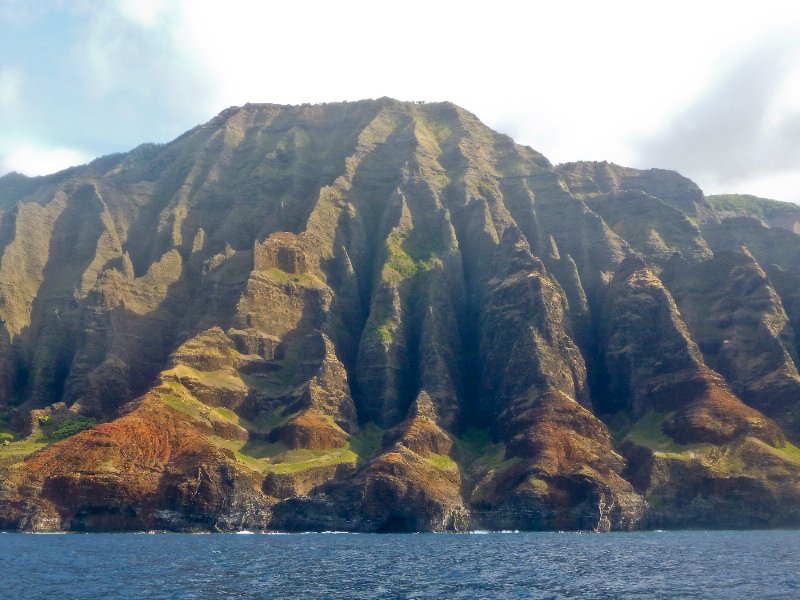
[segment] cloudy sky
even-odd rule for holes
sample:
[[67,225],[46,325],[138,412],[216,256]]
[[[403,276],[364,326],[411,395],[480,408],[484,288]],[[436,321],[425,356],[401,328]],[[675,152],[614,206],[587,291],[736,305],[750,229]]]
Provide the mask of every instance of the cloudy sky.
[[642,168],[675,168],[698,182],[707,193],[742,192],[800,203],[800,2],[726,2],[518,1],[340,1],[66,0],[0,0],[0,172],[46,173],[108,153],[127,150],[145,141],[165,142],[229,106],[252,102],[303,103],[390,96],[410,100],[451,100],[473,112],[487,124],[544,153],[551,161],[604,160]]

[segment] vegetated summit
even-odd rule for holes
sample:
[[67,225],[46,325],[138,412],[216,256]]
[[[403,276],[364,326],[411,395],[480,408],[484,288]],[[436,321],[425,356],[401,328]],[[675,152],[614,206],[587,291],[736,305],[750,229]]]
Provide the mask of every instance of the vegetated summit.
[[800,525],[800,396],[797,337],[800,319],[800,208],[745,196],[706,197],[694,183],[672,171],[630,169],[607,163],[551,164],[544,156],[484,126],[475,116],[450,103],[421,104],[382,100],[310,106],[249,105],[230,109],[166,145],[148,145],[49,176],[31,179],[14,173],[0,179],[0,528],[26,530],[304,530],[629,529],[655,527],[772,527]]

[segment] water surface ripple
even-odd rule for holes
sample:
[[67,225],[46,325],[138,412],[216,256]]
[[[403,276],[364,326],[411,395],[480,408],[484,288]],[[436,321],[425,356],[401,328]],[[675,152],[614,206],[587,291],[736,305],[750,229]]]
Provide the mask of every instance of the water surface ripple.
[[361,599],[430,598],[599,598],[800,598],[800,531],[771,531],[767,532],[682,532],[620,533],[599,535],[566,533],[370,535],[330,534],[275,535],[178,535],[111,534],[37,535],[0,534],[0,576],[5,598],[106,598],[188,599],[201,598],[357,598]]

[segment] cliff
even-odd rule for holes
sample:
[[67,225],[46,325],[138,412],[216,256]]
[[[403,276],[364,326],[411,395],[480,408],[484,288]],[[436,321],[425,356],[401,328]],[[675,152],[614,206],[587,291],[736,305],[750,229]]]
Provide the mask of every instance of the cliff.
[[298,107],[257,104],[231,108],[166,145],[151,144],[40,179],[7,174],[0,186],[0,528],[26,530],[232,530],[241,529],[393,531],[490,529],[621,530],[648,527],[800,527],[800,385],[796,328],[800,326],[800,242],[789,206],[778,210],[767,201],[707,198],[693,182],[669,170],[640,171],[607,163],[552,164],[542,155],[486,127],[475,116],[450,103],[408,103],[385,99]]

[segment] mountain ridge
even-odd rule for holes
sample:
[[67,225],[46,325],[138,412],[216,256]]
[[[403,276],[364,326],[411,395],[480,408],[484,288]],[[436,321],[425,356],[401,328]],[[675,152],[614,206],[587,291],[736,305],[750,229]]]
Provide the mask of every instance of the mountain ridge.
[[800,517],[800,386],[795,328],[800,322],[799,237],[743,209],[721,213],[693,182],[671,171],[640,171],[607,163],[552,164],[539,153],[493,131],[453,103],[408,103],[384,100],[295,106],[252,104],[230,108],[165,145],[146,145],[38,180],[0,177],[0,383],[0,472],[0,526],[22,530],[242,529],[395,531],[489,529],[629,529],[645,527],[794,527]]

